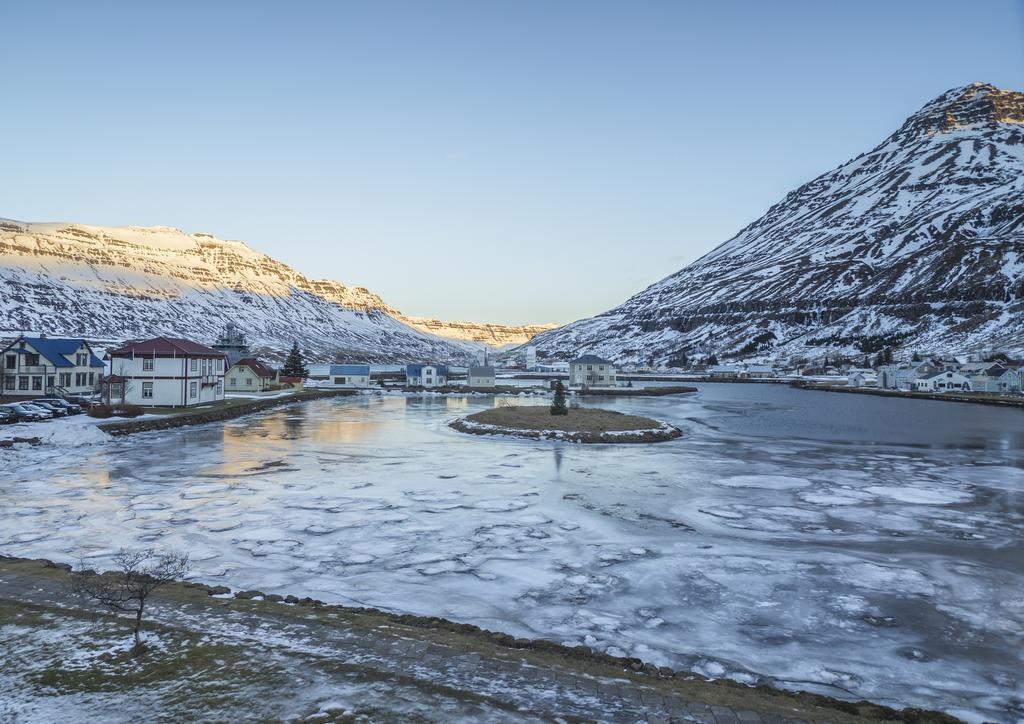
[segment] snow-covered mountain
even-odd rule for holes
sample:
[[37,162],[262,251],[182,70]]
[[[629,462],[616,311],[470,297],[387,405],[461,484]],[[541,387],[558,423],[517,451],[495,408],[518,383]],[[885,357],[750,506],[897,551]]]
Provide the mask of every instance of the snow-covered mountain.
[[368,361],[429,360],[466,361],[482,343],[496,346],[521,343],[548,326],[518,327],[407,318],[364,287],[349,287],[333,281],[308,279],[293,269],[237,241],[224,241],[205,233],[188,234],[170,227],[135,227],[115,228],[59,223],[27,223],[0,219],[0,338],[24,331],[81,336],[102,342],[164,334],[182,336],[208,343],[214,341],[229,320],[245,330],[254,349],[272,358],[287,350],[295,339],[317,362],[340,358]]
[[1024,94],[977,83],[948,91],[924,106],[879,146],[791,192],[762,217],[700,259],[603,314],[540,335],[531,343],[562,358],[587,351],[625,362],[662,363],[682,353],[774,358],[841,352],[859,354],[893,342],[905,350],[959,353],[999,348],[1018,354],[1024,353]]

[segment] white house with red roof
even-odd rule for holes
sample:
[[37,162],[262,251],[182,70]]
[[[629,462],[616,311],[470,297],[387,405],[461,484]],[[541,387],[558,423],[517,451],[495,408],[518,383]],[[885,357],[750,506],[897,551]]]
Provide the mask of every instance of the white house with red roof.
[[112,370],[105,380],[105,395],[110,403],[174,407],[206,404],[224,399],[225,389],[224,379],[227,368],[227,358],[224,352],[186,339],[166,337],[155,338],[126,344],[107,353]]

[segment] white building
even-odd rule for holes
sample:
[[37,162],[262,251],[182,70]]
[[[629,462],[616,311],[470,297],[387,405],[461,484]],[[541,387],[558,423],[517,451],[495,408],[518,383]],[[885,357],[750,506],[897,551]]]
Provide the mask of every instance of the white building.
[[[278,372],[264,364],[254,358],[243,358],[231,365],[225,376],[225,388],[227,392],[264,392],[277,386]],[[223,350],[217,349],[223,353]]]
[[727,365],[714,365],[708,369],[708,375],[714,378],[739,378],[742,369],[737,365]]
[[112,371],[105,380],[106,396],[109,403],[121,403],[145,406],[189,406],[210,403],[224,399],[225,389],[224,380],[227,358],[223,352],[185,339],[159,337],[129,344],[108,353]]
[[599,387],[613,387],[617,385],[617,374],[613,363],[595,355],[584,355],[570,362],[569,371],[569,386],[578,388]]
[[496,384],[494,367],[473,365],[468,368],[467,375],[467,386],[473,388],[494,388]]
[[914,391],[938,393],[951,392],[968,392],[972,390],[970,379],[956,372],[940,372],[930,376],[914,380],[913,387]]
[[328,371],[328,376],[325,386],[337,388],[368,388],[371,383],[370,369],[369,365],[357,364],[330,364]]
[[847,386],[860,387],[873,387],[877,386],[877,378],[874,373],[858,370],[847,374]]
[[447,385],[447,376],[448,370],[446,365],[440,364],[410,364],[406,366],[406,386],[411,387],[422,387],[426,388],[443,387]]
[[527,346],[525,349],[525,371],[535,371],[537,368],[537,348],[534,346]]
[[39,398],[48,395],[91,394],[96,390],[104,370],[104,363],[95,355],[87,342],[82,339],[21,336],[3,349],[0,355],[2,362],[2,396]]

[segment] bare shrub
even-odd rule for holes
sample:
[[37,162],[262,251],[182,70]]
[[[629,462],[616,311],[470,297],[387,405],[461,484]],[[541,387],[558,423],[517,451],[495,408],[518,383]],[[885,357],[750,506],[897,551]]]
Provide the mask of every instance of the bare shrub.
[[131,551],[121,548],[114,557],[115,569],[102,574],[86,568],[80,563],[79,570],[72,572],[72,588],[78,594],[87,597],[112,610],[135,614],[133,652],[137,654],[144,650],[139,633],[146,604],[153,591],[164,585],[180,579],[188,572],[189,558],[187,554],[175,552],[158,553],[153,549]]

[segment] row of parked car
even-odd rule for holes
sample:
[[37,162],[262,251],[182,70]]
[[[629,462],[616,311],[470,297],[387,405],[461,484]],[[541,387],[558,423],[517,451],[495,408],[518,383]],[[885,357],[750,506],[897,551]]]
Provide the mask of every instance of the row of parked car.
[[0,404],[0,423],[33,422],[83,413],[93,404],[98,403],[94,399],[82,396],[65,398],[53,397],[47,397],[4,404]]

